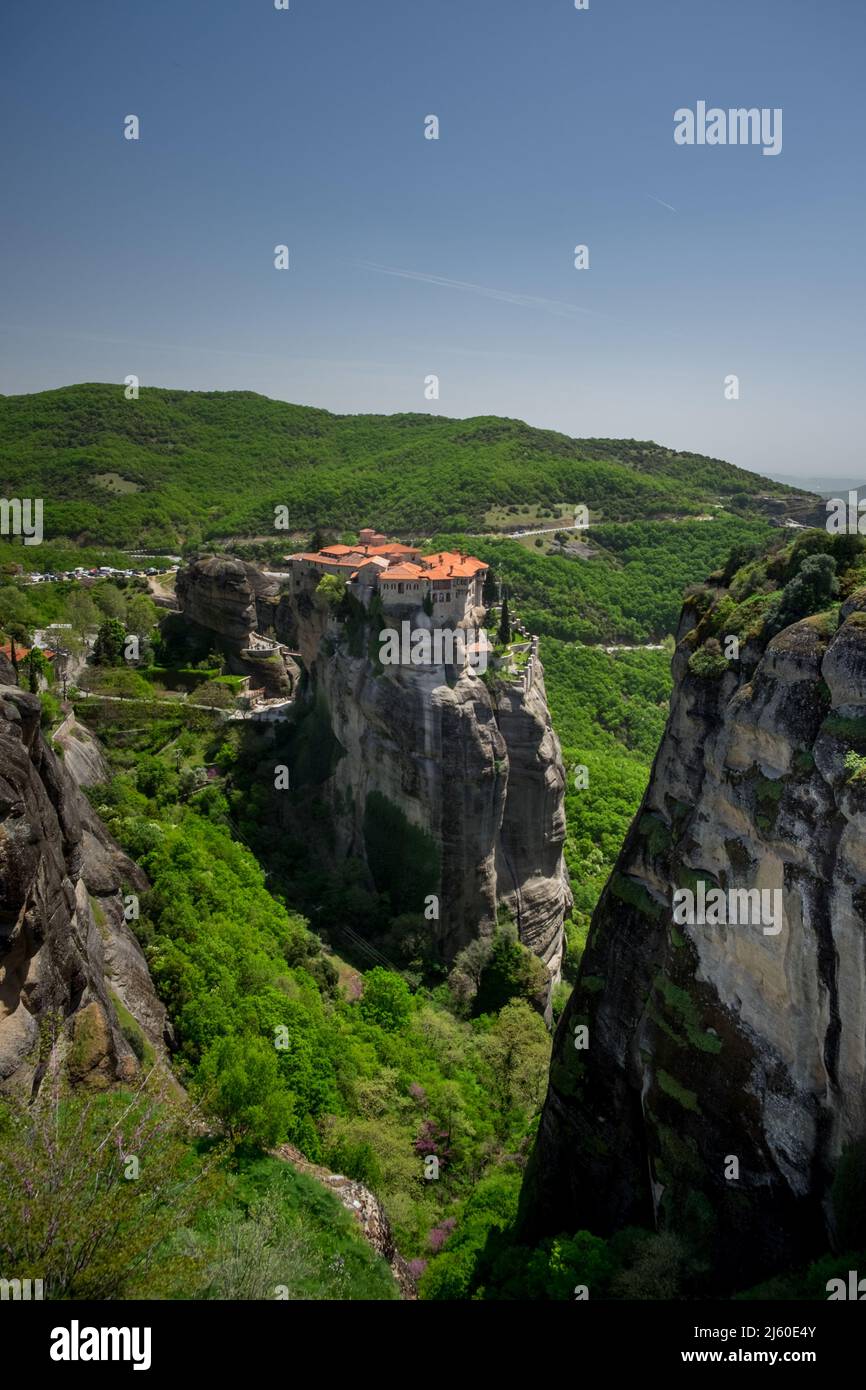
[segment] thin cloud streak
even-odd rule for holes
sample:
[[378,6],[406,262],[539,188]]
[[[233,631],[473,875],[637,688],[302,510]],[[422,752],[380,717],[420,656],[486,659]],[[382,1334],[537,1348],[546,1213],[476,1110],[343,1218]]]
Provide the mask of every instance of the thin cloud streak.
[[390,267],[367,261],[355,263],[377,273],[474,293],[497,301],[522,307],[539,309],[566,318],[576,315],[583,315],[603,318],[607,316],[574,304],[475,284],[432,274]]
[[660,205],[668,209],[673,213],[677,213],[678,210],[668,203],[652,195],[646,195],[649,197]]

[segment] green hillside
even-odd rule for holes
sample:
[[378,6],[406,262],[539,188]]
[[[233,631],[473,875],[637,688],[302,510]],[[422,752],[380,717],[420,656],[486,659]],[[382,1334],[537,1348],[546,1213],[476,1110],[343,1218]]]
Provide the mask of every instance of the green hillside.
[[493,507],[582,503],[605,522],[694,515],[723,500],[743,513],[764,509],[751,503],[760,493],[784,500],[795,509],[809,503],[801,494],[720,461],[631,440],[577,440],[515,420],[480,417],[462,421],[433,415],[341,416],[244,392],[206,393],[146,388],[137,401],[127,401],[121,385],[84,384],[32,395],[0,397],[0,488],[3,496],[43,497],[45,504],[45,537],[106,546],[174,547],[232,535],[274,534],[274,507],[287,505],[292,528],[308,532],[313,526],[356,527],[366,522],[391,531],[482,530],[486,511]]

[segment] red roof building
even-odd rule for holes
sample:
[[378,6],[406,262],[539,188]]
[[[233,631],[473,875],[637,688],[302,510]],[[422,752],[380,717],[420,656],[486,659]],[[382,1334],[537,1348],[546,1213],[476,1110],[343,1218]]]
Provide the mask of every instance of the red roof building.
[[331,574],[345,579],[365,602],[373,591],[378,591],[384,604],[395,607],[418,607],[428,598],[434,606],[434,616],[461,620],[472,607],[482,607],[483,584],[489,567],[476,557],[457,552],[440,552],[424,556],[418,547],[386,539],[368,527],[360,532],[361,542],[356,546],[333,544],[315,553],[301,553],[286,558],[299,579],[304,573]]

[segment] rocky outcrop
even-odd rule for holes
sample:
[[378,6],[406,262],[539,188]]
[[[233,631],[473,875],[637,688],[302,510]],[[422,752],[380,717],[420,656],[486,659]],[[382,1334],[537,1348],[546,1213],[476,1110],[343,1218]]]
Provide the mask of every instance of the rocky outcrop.
[[[719,589],[709,607],[686,605],[680,628],[671,711],[646,795],[593,918],[576,988],[557,1030],[547,1100],[524,1194],[523,1229],[527,1237],[585,1227],[603,1235],[628,1225],[658,1226],[680,1235],[708,1289],[739,1288],[827,1247],[827,1189],[840,1151],[866,1134],[866,782],[856,758],[866,753],[866,614],[855,604],[797,622],[768,642],[745,631],[740,659],[719,659],[716,646],[702,647],[708,633],[722,639],[734,603]],[[768,890],[763,906],[782,904],[781,929],[752,897],[742,925],[702,923],[677,891],[702,892],[720,889],[728,906],[737,890]]]
[[78,787],[90,787],[109,780],[111,772],[100,743],[89,730],[70,714],[55,733],[52,740],[55,751],[60,749],[65,768]]
[[408,1263],[397,1250],[389,1220],[379,1200],[366,1186],[344,1175],[335,1173],[306,1159],[300,1151],[291,1144],[285,1144],[275,1151],[278,1157],[290,1163],[299,1171],[317,1180],[332,1193],[356,1220],[365,1239],[376,1253],[387,1262],[404,1299],[413,1301],[417,1296],[417,1287]]
[[251,565],[225,556],[209,556],[177,572],[176,598],[186,620],[214,635],[232,673],[249,677],[251,689],[263,689],[267,697],[286,697],[292,694],[301,672],[293,659],[282,650],[251,646],[251,638],[259,626],[259,604],[263,610],[265,624],[270,624],[279,596],[278,584]]
[[71,1082],[97,1089],[135,1078],[143,1061],[147,1064],[164,1055],[165,1010],[156,998],[142,954],[125,920],[126,895],[148,887],[142,872],[120,850],[93,813],[63,763],[40,734],[40,700],[11,685],[0,686],[0,1087],[34,1095],[49,1065],[61,1064]]
[[187,619],[218,634],[241,649],[256,626],[255,593],[258,572],[251,565],[225,556],[210,556],[198,560],[195,564],[177,571],[176,593],[179,604]]
[[[552,980],[558,978],[562,955],[563,921],[572,903],[563,860],[565,775],[559,746],[548,711],[541,666],[536,661],[532,682],[484,681],[475,673],[442,667],[380,666],[371,647],[373,632],[357,604],[353,622],[338,621],[312,591],[279,592],[251,581],[243,591],[240,563],[210,560],[191,566],[177,582],[185,612],[206,617],[216,631],[229,632],[235,619],[220,623],[219,593],[231,593],[230,614],[241,613],[297,650],[308,676],[305,707],[327,726],[329,770],[317,789],[330,802],[337,860],[353,856],[369,861],[370,818],[385,803],[408,825],[430,837],[433,868],[426,882],[437,901],[429,927],[445,961],[478,936],[492,936],[503,912],[516,923],[521,940],[547,964]],[[224,580],[219,577],[219,564],[230,566]],[[418,613],[416,626],[429,621]]]
[[497,895],[518,927],[520,939],[547,964],[554,978],[558,978],[563,948],[562,923],[572,904],[563,855],[566,828],[564,802],[565,774],[559,742],[552,725],[540,663],[536,660],[529,686],[504,681],[494,689],[496,722],[506,747],[508,769],[505,806],[496,845]]

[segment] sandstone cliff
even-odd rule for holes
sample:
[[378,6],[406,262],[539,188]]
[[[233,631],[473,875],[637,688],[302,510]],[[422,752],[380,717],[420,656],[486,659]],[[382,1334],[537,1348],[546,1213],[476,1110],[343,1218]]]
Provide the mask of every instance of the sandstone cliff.
[[[671,1229],[692,1253],[709,1289],[740,1287],[828,1246],[828,1184],[841,1149],[866,1133],[866,705],[866,608],[861,555],[847,573],[840,562],[844,602],[789,625],[772,637],[773,590],[796,571],[798,549],[790,547],[750,580],[748,573],[696,596],[684,609],[673,666],[675,686],[669,719],[647,792],[593,918],[577,986],[557,1031],[548,1093],[524,1199],[524,1235],[588,1228],[602,1235],[630,1224]],[[758,925],[675,924],[673,892],[702,882],[709,888],[779,890],[784,910],[782,930],[775,934]],[[725,661],[716,644],[732,633],[740,636],[739,657]]]
[[366,857],[370,810],[382,797],[409,825],[431,837],[437,866],[428,890],[438,898],[438,915],[429,925],[446,961],[476,937],[492,935],[503,912],[516,923],[521,940],[546,963],[552,980],[558,978],[563,946],[563,921],[571,902],[562,853],[565,831],[563,804],[565,777],[559,744],[550,721],[541,666],[535,661],[531,681],[499,682],[492,689],[470,670],[460,674],[442,667],[380,666],[370,648],[372,628],[342,624],[309,592],[281,593],[277,582],[251,576],[239,562],[209,559],[192,564],[177,582],[183,610],[216,632],[243,644],[247,639],[238,632],[239,617],[297,650],[308,677],[303,702],[323,711],[334,746],[333,765],[323,790],[332,810],[337,858]]
[[40,700],[9,683],[0,685],[0,1087],[26,1095],[36,1093],[49,1064],[61,1063],[70,1082],[101,1089],[116,1081],[132,1081],[144,1065],[164,1055],[165,1010],[155,996],[145,960],[124,918],[124,895],[147,888],[145,877],[112,840],[40,732]]

